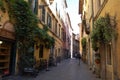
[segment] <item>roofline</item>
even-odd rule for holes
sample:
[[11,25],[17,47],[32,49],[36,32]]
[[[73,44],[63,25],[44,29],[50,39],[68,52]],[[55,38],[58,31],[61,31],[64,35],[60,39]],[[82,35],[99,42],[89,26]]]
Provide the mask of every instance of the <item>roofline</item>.
[[78,10],[79,14],[82,14],[83,6],[83,0],[79,0],[79,12]]
[[70,23],[70,27],[72,30],[73,32],[73,29],[71,25],[71,22],[69,14],[67,12],[68,19]]
[[64,0],[65,4],[66,9],[68,6],[66,0]]

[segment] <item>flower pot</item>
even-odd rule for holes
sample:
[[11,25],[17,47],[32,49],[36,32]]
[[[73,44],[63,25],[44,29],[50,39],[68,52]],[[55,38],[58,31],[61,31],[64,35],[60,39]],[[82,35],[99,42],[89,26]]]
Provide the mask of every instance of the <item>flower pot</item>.
[[9,70],[7,68],[5,71],[4,69],[4,74],[7,75],[9,74]]
[[100,59],[95,59],[96,64],[100,64]]

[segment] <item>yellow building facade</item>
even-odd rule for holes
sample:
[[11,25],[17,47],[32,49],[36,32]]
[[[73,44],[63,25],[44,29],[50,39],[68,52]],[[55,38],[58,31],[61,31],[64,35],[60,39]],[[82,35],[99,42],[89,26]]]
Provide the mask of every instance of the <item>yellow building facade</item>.
[[[62,50],[63,43],[62,42],[63,40],[62,27],[63,29],[62,24],[60,19],[61,18],[53,14],[52,10],[50,9],[48,4],[47,4],[46,0],[36,0],[35,4],[33,0],[33,2],[31,6],[32,10],[36,9],[35,13],[38,18],[39,22],[38,26],[42,29],[46,26],[48,27],[48,29],[47,33],[49,36],[54,38],[55,42],[55,43],[52,47],[48,48],[45,47],[45,41],[40,41],[39,39],[35,38],[34,49],[34,55],[33,55],[36,61],[36,62],[40,62],[40,60],[47,60],[48,63],[51,57],[57,62],[60,62],[62,55],[63,55]],[[6,76],[6,74],[11,74],[18,73],[18,62],[19,60],[18,47],[16,47],[17,42],[15,40],[15,32],[13,24],[10,20],[8,11],[9,9],[7,5],[7,1],[8,0],[4,1],[1,0],[5,9],[4,10],[0,9],[0,65],[0,70],[2,70],[2,74],[1,72],[0,75],[4,75],[3,72],[4,72]],[[1,59],[1,57],[5,56],[7,60],[6,61]],[[52,4],[52,1],[54,0],[50,0],[50,4]],[[33,4],[37,5],[35,6],[37,7],[33,7]],[[5,51],[8,51],[7,54],[3,54],[7,52]],[[28,0],[24,0],[28,2],[30,1]],[[0,7],[1,9],[1,5]]]
[[[0,0],[0,5],[1,3],[0,8],[0,77],[5,75],[12,74],[12,70],[13,71],[15,70],[12,68],[16,68],[12,66],[15,66],[14,62],[12,63],[10,62],[15,61],[15,57],[14,59],[13,57],[15,54],[14,49],[15,51],[15,32],[13,24],[10,20],[10,17],[9,17],[7,5],[5,1]],[[13,56],[11,56],[12,54]]]
[[[52,37],[55,39],[55,43],[53,47],[49,49],[45,48],[43,50],[43,57],[41,58],[49,60],[50,55],[52,55],[52,57],[56,60],[61,58],[62,56],[62,45],[63,47],[62,40],[62,24],[59,18],[60,17],[55,16],[55,13],[54,15],[52,11],[49,7],[49,6],[46,1],[40,0],[38,0],[39,9],[38,10],[38,16],[40,23],[39,22],[39,27],[42,28],[45,26],[43,25],[47,25],[49,30],[48,31],[47,33]],[[34,55],[38,61],[40,59],[39,56],[39,49],[37,50],[36,49]],[[41,44],[41,42],[37,43],[40,44]],[[42,43],[44,43],[43,41]]]
[[[119,48],[120,38],[119,36],[120,32],[119,34],[120,24],[120,14],[119,16],[120,10],[117,9],[120,8],[120,4],[119,6],[120,1],[118,0],[117,1],[111,0],[105,0],[105,2],[101,1],[102,4],[103,2],[104,7],[103,5],[103,9],[102,9],[95,15],[97,16],[98,14],[98,17],[103,16],[105,16],[106,13],[110,13],[108,14],[112,17],[110,18],[115,17],[116,17],[116,22],[117,24],[115,28],[117,30],[118,36],[117,34],[117,39],[113,40],[112,44],[111,45],[112,49],[111,47],[111,59],[109,60],[111,60],[111,64],[109,64],[106,62],[107,63],[106,66],[106,80],[115,80],[120,79],[120,71],[119,73],[120,69],[119,67],[120,67],[119,59],[120,61],[120,57],[119,54],[120,56],[119,52],[120,52]],[[106,56],[106,58],[110,58],[110,57]]]
[[116,30],[117,34],[117,38],[114,37],[109,45],[108,47],[108,45],[104,46],[104,49],[102,45],[101,48],[99,50],[100,55],[101,59],[101,63],[96,65],[94,61],[94,54],[95,54],[93,50],[92,51],[92,46],[90,41],[90,48],[89,46],[90,50],[89,48],[90,52],[90,55],[88,59],[90,59],[90,65],[92,62],[91,68],[98,74],[96,75],[100,75],[99,78],[100,76],[102,80],[116,80],[120,79],[120,70],[119,66],[120,68],[119,58],[120,60],[119,51],[120,53],[119,46],[120,41],[119,37],[120,31],[119,33],[120,19],[120,14],[119,16],[120,10],[118,9],[120,6],[119,4],[120,2],[119,0],[113,1],[115,0],[83,0],[83,2],[82,6],[81,6],[79,11],[81,11],[82,16],[82,20],[86,19],[86,24],[89,23],[90,27],[90,34],[92,31],[93,27],[95,27],[94,25],[95,21],[97,21],[100,17],[104,17],[107,14],[111,15],[110,16],[110,20],[112,21],[115,17],[115,20],[116,22],[111,22],[112,25],[115,25],[117,23],[117,24],[118,25],[114,26],[114,30]]
[[92,56],[93,58],[92,54],[93,52],[91,48],[90,37],[90,33],[92,29],[92,19],[93,21],[92,16],[92,11],[91,0],[85,0],[87,1],[83,0],[80,0],[79,3],[80,7],[79,5],[80,9],[79,7],[79,14],[81,14],[82,23],[80,25],[79,23],[80,29],[80,33],[81,31],[80,35],[81,39],[80,37],[80,47],[81,45],[80,51],[82,54],[82,49],[83,51],[81,42],[83,38],[86,38],[86,54],[85,59],[86,57],[86,61],[89,65],[91,69],[93,63],[93,59]]
[[[39,42],[35,45],[34,49],[35,47],[34,57],[36,57],[36,60],[45,59],[49,60],[50,54],[50,53],[52,54],[54,58],[61,57],[62,55],[62,45],[63,47],[62,40],[62,24],[60,19],[57,15],[53,14],[53,13],[49,6],[50,6],[47,2],[46,0],[37,0],[38,5],[37,3],[38,11],[37,16],[39,20],[39,24],[38,24],[40,28],[44,28],[44,25],[48,26],[48,30],[49,29],[47,33],[52,37],[55,39],[55,43],[53,47],[53,49],[52,48],[50,49],[44,48],[43,47],[42,55],[43,55],[40,59],[39,55],[40,56],[39,52],[40,54],[39,50],[40,52],[40,48],[36,49],[36,46],[42,44],[44,45],[44,42],[37,41]],[[53,3],[54,0],[50,0],[49,2],[51,3],[49,4]],[[28,1],[30,0],[25,0]],[[51,51],[51,49],[53,50]]]

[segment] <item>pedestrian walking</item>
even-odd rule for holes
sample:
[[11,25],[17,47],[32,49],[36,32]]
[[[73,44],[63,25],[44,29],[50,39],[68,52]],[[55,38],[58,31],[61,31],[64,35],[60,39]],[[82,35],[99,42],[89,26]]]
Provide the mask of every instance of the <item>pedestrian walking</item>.
[[80,64],[81,56],[79,52],[77,55],[78,61],[79,66]]

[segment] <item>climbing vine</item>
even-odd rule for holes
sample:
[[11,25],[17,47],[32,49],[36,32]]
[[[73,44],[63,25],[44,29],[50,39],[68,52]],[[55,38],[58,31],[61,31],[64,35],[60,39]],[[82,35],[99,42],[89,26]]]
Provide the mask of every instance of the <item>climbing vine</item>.
[[23,0],[11,0],[11,2],[9,2],[10,12],[10,16],[12,19],[15,26],[15,30],[16,36],[17,41],[23,44],[24,47],[29,47],[30,44],[28,43],[32,43],[34,40],[34,39],[36,36],[40,38],[39,39],[42,41],[45,41],[47,39],[49,44],[47,45],[52,46],[54,43],[53,43],[51,45],[51,40],[53,40],[53,42],[55,41],[54,40],[53,38],[48,35],[46,30],[44,29],[40,29],[38,26],[38,20],[36,16],[32,11],[30,8],[29,4],[25,1]]
[[5,9],[3,0],[0,0],[0,8],[4,13],[5,11]]
[[[115,24],[114,26],[112,26],[111,21],[109,14],[106,14],[105,17],[101,17],[96,21],[94,25],[96,27],[94,28],[93,28],[91,36],[92,46],[94,50],[97,50],[99,46],[100,43],[108,44],[110,41],[111,43],[111,41],[113,38],[114,36],[115,38],[116,32],[114,28]],[[114,21],[115,23],[115,20]]]
[[84,38],[86,37],[82,38],[81,44],[82,42],[82,47],[83,49],[86,48],[86,38]]
[[49,48],[54,45],[54,38],[48,35],[47,32],[48,29],[44,26],[46,25],[42,26],[46,28],[40,29],[42,28],[39,28],[38,24],[38,20],[37,16],[33,13],[29,5],[26,1],[22,0],[8,0],[7,2],[9,9],[9,14],[11,22],[15,25],[14,26],[17,44],[19,56],[19,65],[22,69],[23,68],[27,65],[28,66],[32,66],[34,63],[34,58],[33,54],[35,41],[36,36],[40,41],[43,41],[46,46],[49,46],[46,48]]
[[40,41],[45,43],[45,47],[48,48],[49,48],[54,45],[55,41],[54,38],[48,35],[47,33],[48,29],[49,31],[48,26],[44,25],[43,29],[39,29],[38,27],[35,28],[34,33],[35,35],[36,33],[35,37],[37,37]]
[[86,53],[86,46],[87,42],[85,37],[83,37],[81,41],[83,53]]

